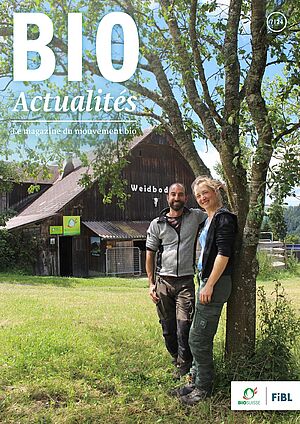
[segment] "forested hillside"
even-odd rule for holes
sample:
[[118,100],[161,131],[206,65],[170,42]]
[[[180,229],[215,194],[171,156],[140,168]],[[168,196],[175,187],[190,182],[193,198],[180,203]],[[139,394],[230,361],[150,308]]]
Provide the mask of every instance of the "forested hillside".
[[287,227],[287,231],[288,235],[292,235],[291,234],[300,236],[300,205],[296,206],[289,206],[286,210],[285,208],[284,216]]

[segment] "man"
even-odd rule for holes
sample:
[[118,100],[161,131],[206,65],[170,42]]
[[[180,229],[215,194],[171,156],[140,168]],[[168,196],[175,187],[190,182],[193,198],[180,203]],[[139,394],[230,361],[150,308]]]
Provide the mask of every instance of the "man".
[[[149,282],[149,295],[156,305],[159,318],[162,328],[166,346],[173,359],[173,363],[177,368],[176,377],[180,377],[188,373],[192,363],[192,356],[188,342],[189,332],[193,317],[195,304],[194,274],[195,250],[199,226],[206,218],[206,214],[199,209],[189,209],[185,207],[187,197],[184,185],[176,182],[169,187],[167,198],[169,207],[163,210],[158,217],[151,222],[147,232],[146,249],[146,270]],[[155,256],[156,258],[156,272],[155,269]]]

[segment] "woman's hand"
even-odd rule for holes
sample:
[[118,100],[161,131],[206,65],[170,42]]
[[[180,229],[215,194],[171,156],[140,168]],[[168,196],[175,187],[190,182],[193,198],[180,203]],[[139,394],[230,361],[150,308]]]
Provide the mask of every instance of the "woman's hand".
[[213,285],[211,285],[207,282],[205,286],[200,290],[199,295],[199,299],[201,304],[207,304],[211,302],[211,300],[213,292]]
[[225,269],[228,262],[229,258],[218,254],[215,259],[212,271],[205,285],[200,291],[199,295],[199,299],[201,304],[207,304],[211,302],[212,294],[213,294],[214,286],[223,273]]

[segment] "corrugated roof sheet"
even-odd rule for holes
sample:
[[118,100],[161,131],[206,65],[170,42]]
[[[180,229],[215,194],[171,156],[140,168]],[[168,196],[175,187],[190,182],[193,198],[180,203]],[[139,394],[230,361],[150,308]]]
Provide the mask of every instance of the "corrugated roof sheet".
[[135,239],[145,239],[147,230],[150,222],[148,221],[90,221],[83,221],[82,223],[91,230],[99,236],[104,239],[109,239],[107,240],[116,239],[124,239],[128,240]]

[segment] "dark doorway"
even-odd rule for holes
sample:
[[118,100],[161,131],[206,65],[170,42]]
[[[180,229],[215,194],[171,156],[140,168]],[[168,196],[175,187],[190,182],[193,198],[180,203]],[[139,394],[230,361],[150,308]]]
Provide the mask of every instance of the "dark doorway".
[[144,274],[146,273],[145,265],[146,253],[146,241],[144,240],[134,240],[133,242],[133,246],[139,248],[141,252],[141,273]]
[[60,275],[63,276],[72,276],[73,274],[72,250],[72,241],[73,237],[69,236],[63,236],[65,237],[60,237],[59,241],[60,263]]

